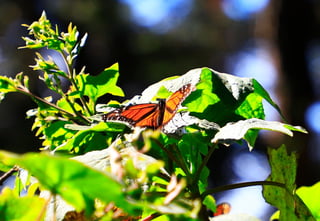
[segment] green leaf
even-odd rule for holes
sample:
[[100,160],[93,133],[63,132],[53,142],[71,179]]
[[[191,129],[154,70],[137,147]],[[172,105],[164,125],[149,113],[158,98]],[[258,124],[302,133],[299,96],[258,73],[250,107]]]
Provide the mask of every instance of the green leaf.
[[303,186],[297,189],[296,193],[302,200],[309,209],[312,214],[316,220],[320,221],[320,198],[317,196],[320,196],[320,182],[317,183],[311,186]]
[[211,69],[212,87],[212,93],[216,94],[216,95],[220,100],[216,103],[207,107],[201,115],[202,120],[204,118],[209,121],[218,123],[220,125],[224,125],[231,121],[237,121],[241,119],[245,119],[245,116],[241,116],[241,113],[237,112],[237,110],[242,104],[242,110],[250,103],[246,102],[246,97],[254,91],[251,84],[252,79],[248,78],[243,78],[234,76],[227,74],[217,72]]
[[50,49],[56,50],[61,52],[62,51],[64,46],[64,42],[59,38],[57,27],[56,30],[52,29],[51,22],[47,19],[46,14],[43,10],[43,12],[41,16],[38,21],[33,22],[31,25],[23,25],[27,27],[28,27],[29,33],[29,35],[33,35],[35,39],[33,39],[26,37],[22,38],[26,41],[26,46],[19,48],[26,48],[35,49],[40,48],[47,47]]
[[271,105],[275,108],[282,117],[284,120],[284,117],[279,107],[272,99],[266,90],[262,87],[260,83],[254,79],[252,79],[253,86],[254,90],[255,93],[259,95],[264,99]]
[[208,195],[204,198],[203,203],[208,209],[209,209],[214,212],[216,211],[216,202],[213,196],[209,195]]
[[[253,78],[244,78],[218,72],[208,68],[202,68],[201,79],[197,85],[197,91],[193,92],[185,101],[194,100],[186,105],[191,114],[201,119],[205,119],[211,122],[214,122],[220,125],[224,125],[229,122],[233,122],[245,119],[254,118],[264,119],[265,117],[262,100],[264,99],[279,111],[278,106],[273,101],[261,85]],[[193,106],[192,104],[198,104]]]
[[5,163],[10,164],[16,164],[30,172],[33,176],[37,178],[43,188],[47,189],[54,194],[58,194],[66,201],[80,211],[90,206],[94,199],[99,199],[106,203],[114,202],[119,207],[130,213],[134,213],[138,207],[133,205],[130,201],[127,200],[123,192],[124,186],[113,178],[112,176],[88,167],[76,161],[62,157],[58,157],[50,155],[35,153],[30,153],[22,155],[15,155],[5,152],[0,152],[0,160]]
[[[39,53],[36,52],[36,54],[37,58],[35,59],[36,63],[35,65],[29,66],[33,68],[33,70],[38,70],[43,71],[48,74],[58,75],[63,77],[67,77],[67,75],[64,71],[60,70],[58,66],[52,57],[48,56],[48,59],[43,58],[43,56]],[[49,83],[44,80],[45,82],[48,86]]]
[[188,107],[188,111],[192,112],[201,113],[210,105],[212,105],[216,103],[220,100],[218,96],[214,93],[212,93],[213,84],[212,79],[212,74],[211,70],[207,68],[204,68],[201,70],[200,81],[197,85],[197,91],[193,92],[193,94],[188,97],[185,102],[187,107]]
[[267,121],[259,119],[253,118],[247,120],[243,120],[233,123],[229,123],[220,129],[215,135],[211,142],[215,143],[220,142],[226,142],[235,141],[243,139],[247,141],[249,146],[249,150],[252,150],[256,136],[251,137],[249,133],[254,129],[261,129],[275,131],[283,133],[290,136],[293,136],[292,129],[301,132],[306,133],[306,131],[300,127],[296,127],[278,122],[274,121]]
[[201,164],[202,160],[202,155],[206,155],[208,151],[208,147],[204,140],[201,136],[201,134],[194,133],[190,133],[188,134],[184,134],[178,144],[179,151],[180,151],[183,158],[191,174],[195,174],[197,170]]
[[117,96],[124,96],[124,94],[121,88],[117,86],[116,87],[117,80],[119,76],[118,68],[118,64],[117,63],[112,66],[104,70],[103,72],[96,76],[91,76],[88,74],[81,74],[77,75],[76,80],[79,87],[79,90],[82,96],[87,96],[91,98],[95,103],[99,97],[108,93]]
[[[71,99],[73,98],[68,98],[72,101],[67,101],[66,98],[62,98],[58,100],[56,104],[61,108],[67,111],[72,113],[75,110],[81,112],[82,108],[83,107],[76,102]],[[70,102],[72,102],[74,109],[72,108]]]
[[15,87],[15,82],[12,78],[4,76],[0,76],[0,92],[2,93],[17,92],[16,85]]
[[[68,138],[67,142],[55,149],[55,151],[72,152],[78,154],[82,154],[94,150],[100,150],[106,148],[110,145],[112,140],[121,132],[123,128],[111,127],[107,124],[101,121],[100,123],[90,128],[84,130],[76,131],[72,131],[74,132],[73,136]],[[72,125],[68,124],[68,127],[61,130],[62,131],[72,127]]]
[[262,101],[262,97],[254,93],[250,93],[244,100],[240,105],[235,111],[235,113],[247,119],[253,118],[264,119],[265,117],[265,115]]
[[45,206],[45,199],[34,196],[28,196],[20,197],[10,189],[6,187],[2,191],[0,195],[0,213],[1,221],[26,221],[43,220],[44,216],[44,212],[42,215],[42,211]]
[[9,166],[0,162],[0,171],[5,172],[10,171],[8,170],[12,169],[12,166],[9,165]]
[[284,187],[274,186],[268,185],[264,186],[263,191],[263,195],[266,201],[280,210],[280,220],[292,220],[311,221],[315,220],[312,216],[310,212],[301,199],[295,194],[294,194],[296,186],[295,182],[296,176],[297,162],[297,158],[295,153],[288,154],[286,148],[283,144],[280,148],[276,149],[268,148],[269,161],[271,168],[271,173],[267,180],[268,181],[272,181],[284,184]]
[[65,121],[54,121],[56,122],[51,123],[43,128],[43,133],[45,136],[45,140],[43,143],[44,146],[49,146],[51,150],[55,149],[55,148],[64,143],[69,139],[72,138],[77,131],[75,131],[65,128],[65,125],[69,124],[71,124]]

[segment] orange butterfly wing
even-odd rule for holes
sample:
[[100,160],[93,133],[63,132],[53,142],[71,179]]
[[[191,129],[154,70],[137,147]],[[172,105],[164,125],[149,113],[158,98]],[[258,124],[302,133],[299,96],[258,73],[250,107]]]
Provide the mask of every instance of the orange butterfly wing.
[[159,104],[149,103],[151,104],[140,104],[129,106],[119,109],[113,111],[104,115],[103,118],[104,121],[115,121],[126,122],[131,125],[133,126],[146,127],[150,127],[155,128],[159,126],[157,125],[156,124],[156,117]]
[[194,89],[191,84],[187,84],[180,88],[179,90],[175,92],[167,99],[163,117],[162,126],[163,126],[166,124],[173,118],[177,111],[179,106],[185,99]]
[[132,126],[145,127],[156,129],[163,126],[169,122],[174,116],[179,106],[184,100],[193,90],[192,86],[191,84],[187,84],[171,95],[167,100],[163,99],[159,99],[159,102],[155,104],[155,103],[140,104],[128,106],[120,109],[118,109],[104,115],[103,116],[103,121],[115,121],[126,122]]

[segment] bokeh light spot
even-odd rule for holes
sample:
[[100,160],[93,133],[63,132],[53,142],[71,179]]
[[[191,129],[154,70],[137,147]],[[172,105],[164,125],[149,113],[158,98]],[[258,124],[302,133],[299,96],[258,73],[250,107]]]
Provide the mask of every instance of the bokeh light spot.
[[310,71],[310,76],[312,80],[313,88],[315,92],[319,97],[320,95],[320,43],[318,42],[314,43],[311,43],[306,53],[306,59],[309,71]]
[[309,106],[306,111],[305,116],[306,123],[307,123],[310,129],[317,133],[320,133],[320,101],[317,101]]
[[242,180],[257,180],[261,179],[262,180],[266,178],[269,174],[270,170],[267,159],[266,159],[265,155],[260,154],[255,152],[238,152],[238,155],[234,158],[233,165],[233,169],[235,174]]
[[222,5],[222,9],[227,16],[232,19],[237,20],[242,20],[250,18],[252,15],[261,11],[268,5],[269,1],[270,0],[223,0]]
[[274,87],[277,80],[277,71],[273,63],[272,59],[267,50],[262,47],[257,47],[253,47],[247,48],[236,53],[230,56],[227,61],[227,65],[230,70],[229,74],[230,73],[234,74],[241,77],[249,77],[254,78],[260,82],[265,88],[270,89]]
[[[275,91],[277,84],[278,77],[278,73],[271,56],[267,46],[262,42],[257,41],[257,45],[247,47],[233,54],[228,57],[226,62],[226,66],[228,73],[233,74],[240,77],[247,77],[256,79],[268,92],[273,100],[277,103],[277,99]],[[267,120],[277,120],[279,117],[279,115],[275,109],[269,104],[265,101],[263,101]]]
[[188,15],[192,8],[193,4],[193,0],[169,0],[171,1],[163,0],[147,0],[149,1],[141,0],[119,0],[128,6],[131,12],[131,17],[132,21],[138,25],[148,28],[155,32],[163,33],[175,27]]
[[[255,151],[250,152],[242,146],[234,145],[233,148],[234,148],[231,154],[225,162],[227,167],[231,162],[232,168],[232,175],[231,179],[233,183],[247,182],[261,180],[265,180],[268,176],[270,172],[270,167],[268,163],[267,156],[259,151]],[[270,206],[265,201],[261,193],[262,187],[260,186],[252,186],[254,187],[249,187],[232,190],[223,193],[217,200],[220,202],[227,202],[231,204],[232,208],[231,213],[237,214],[238,213],[245,213],[250,214],[263,220],[266,220],[265,217],[269,212]]]

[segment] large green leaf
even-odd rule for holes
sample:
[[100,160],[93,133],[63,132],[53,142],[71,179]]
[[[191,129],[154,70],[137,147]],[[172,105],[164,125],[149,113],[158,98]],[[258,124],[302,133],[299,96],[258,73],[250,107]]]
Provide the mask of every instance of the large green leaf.
[[[154,97],[161,86],[165,87],[171,91],[177,90],[181,85],[190,84],[195,86],[196,90],[189,95],[182,105],[187,107],[191,115],[200,119],[204,119],[210,122],[214,122],[221,126],[225,125],[231,122],[237,122],[241,120],[250,119],[254,118],[263,120],[265,116],[263,105],[263,99],[270,103],[281,115],[279,107],[275,103],[270,96],[260,84],[254,78],[244,78],[218,72],[208,68],[199,68],[191,70],[182,76],[164,80],[152,85],[145,90],[139,99],[139,103],[144,103],[148,102]],[[241,125],[241,136],[236,139],[232,136],[228,135],[224,137],[219,137],[222,139],[228,139],[235,140],[245,138],[249,144],[250,148],[252,148],[258,135],[259,129],[266,129],[279,131],[291,135],[287,130],[298,130],[294,127],[275,123],[271,125],[266,122],[253,123],[250,121]],[[229,129],[229,125],[224,129]],[[301,133],[303,131],[298,129]]]
[[311,186],[303,186],[297,189],[296,193],[303,201],[309,209],[314,217],[317,221],[320,221],[320,182],[317,183]]
[[59,195],[66,201],[73,206],[79,211],[90,207],[94,199],[99,199],[105,203],[114,202],[119,207],[130,213],[135,213],[135,211],[138,207],[134,205],[127,200],[123,192],[124,186],[110,175],[107,174],[88,167],[76,161],[62,157],[58,157],[44,154],[32,153],[21,155],[10,154],[6,152],[0,152],[0,160],[7,165],[18,165],[27,170],[35,177],[36,177],[42,186],[44,188],[55,194]]
[[275,108],[282,117],[283,119],[284,117],[279,107],[272,99],[268,93],[257,80],[253,79],[252,80],[254,91],[254,92],[260,96],[264,99],[271,105]]
[[219,102],[219,98],[216,94],[212,92],[213,84],[212,78],[212,74],[211,70],[207,68],[202,68],[201,71],[199,83],[197,85],[197,91],[195,91],[192,95],[187,98],[185,103],[187,103],[186,106],[188,107],[188,111],[198,113],[202,113],[209,106]]
[[204,141],[200,134],[196,134],[190,133],[189,134],[185,134],[178,143],[178,147],[181,154],[191,174],[195,174],[202,162],[202,156],[207,154],[208,150],[208,146],[207,145]]
[[34,196],[28,196],[20,197],[12,190],[8,188],[4,188],[0,195],[0,217],[1,221],[30,221],[39,220],[37,221],[43,220],[44,216],[43,209],[45,206],[45,200],[41,198]]
[[[70,137],[61,145],[56,148],[55,151],[72,152],[78,154],[82,154],[94,150],[100,150],[106,148],[110,145],[112,140],[117,136],[117,134],[123,131],[123,127],[118,128],[115,126],[110,128],[107,123],[101,122],[100,123],[91,127],[79,131],[71,130],[75,133]],[[74,128],[72,124],[69,124],[65,127],[60,129],[63,130],[70,131],[69,127],[70,128]]]
[[47,146],[52,150],[66,142],[68,139],[72,138],[77,131],[75,131],[65,128],[65,125],[69,124],[71,124],[65,121],[56,121],[52,123],[51,123],[43,128],[43,134],[45,135],[45,139],[43,143],[43,146]]
[[283,144],[280,148],[276,149],[269,148],[268,151],[269,158],[269,162],[271,167],[271,173],[267,180],[268,181],[272,181],[280,183],[284,185],[283,187],[267,185],[263,187],[263,195],[266,201],[280,210],[280,221],[290,220],[313,221],[315,220],[306,206],[300,198],[295,194],[295,190],[296,186],[295,183],[297,163],[297,159],[295,153],[288,154],[286,148]]
[[103,72],[96,76],[92,76],[88,74],[84,74],[82,73],[78,75],[77,74],[76,80],[79,87],[79,89],[81,96],[87,96],[91,98],[92,100],[96,101],[99,97],[108,93],[117,96],[124,96],[124,94],[121,88],[116,85],[119,76],[118,65],[117,63],[106,69]]

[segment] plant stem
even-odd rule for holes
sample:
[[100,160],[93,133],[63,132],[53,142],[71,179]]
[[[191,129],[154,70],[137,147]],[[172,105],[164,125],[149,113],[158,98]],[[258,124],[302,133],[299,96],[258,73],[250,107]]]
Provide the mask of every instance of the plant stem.
[[271,181],[254,181],[252,182],[247,182],[232,184],[222,186],[209,189],[201,194],[201,198],[204,198],[205,196],[219,192],[233,189],[246,187],[260,185],[264,186],[265,185],[277,186],[283,188],[287,191],[290,192],[286,187],[285,184],[277,182]]
[[46,104],[47,105],[56,109],[67,115],[72,119],[78,117],[83,120],[83,123],[87,124],[91,122],[83,116],[71,113],[48,101],[31,93],[28,89],[19,87],[16,87],[16,90],[21,93],[26,95],[36,100]]
[[12,167],[9,171],[8,171],[1,176],[0,179],[0,185],[2,185],[4,181],[8,179],[11,175],[14,175],[12,174],[19,171],[19,167],[17,166]]
[[[175,145],[170,145],[172,151],[173,149],[174,153],[167,148],[164,147],[158,140],[154,139],[152,140],[156,143],[157,143],[160,148],[164,151],[165,151],[169,158],[170,159],[178,165],[178,167],[180,167],[186,175],[187,182],[190,183],[191,183],[190,181],[192,180],[192,176],[188,168],[187,167],[183,157],[182,156],[180,152]],[[177,157],[174,155],[178,155]]]
[[208,153],[204,158],[200,166],[194,176],[192,185],[196,185],[200,177],[201,173],[203,169],[207,164],[212,154],[216,148],[216,146],[218,144],[216,144],[212,146],[210,146]]
[[[74,88],[78,91],[79,91],[79,88],[75,81],[76,74],[74,72],[72,68],[73,63],[69,64],[68,62],[65,54],[61,51],[60,53],[63,58],[64,61],[67,68],[67,72],[69,77],[68,79],[71,83]],[[82,96],[80,96],[80,100],[83,106],[87,113],[89,113],[91,116],[92,114],[88,106],[87,105],[86,101],[84,100]],[[73,105],[71,101],[70,103],[71,107]]]
[[52,198],[52,194],[50,194],[48,198],[46,200],[39,214],[38,213],[38,218],[37,216],[36,221],[44,220],[43,219],[44,215],[46,212],[48,206]]
[[187,179],[188,179],[188,183],[192,183],[190,182],[192,179],[192,174],[191,174],[189,169],[186,164],[185,159],[182,155],[180,151],[177,147],[176,145],[170,145],[175,152],[176,156],[177,155],[176,159],[178,160],[176,161],[178,165],[179,165],[186,175]]
[[72,117],[76,117],[76,115],[69,112],[59,107],[54,104],[49,102],[46,100],[42,98],[37,96],[38,95],[33,94],[27,90],[23,88],[16,88],[19,92],[24,94],[32,98],[33,99],[34,99],[46,104],[47,105],[52,107],[66,114],[71,116]]
[[159,213],[154,213],[142,219],[141,221],[149,221],[154,219],[162,215]]

